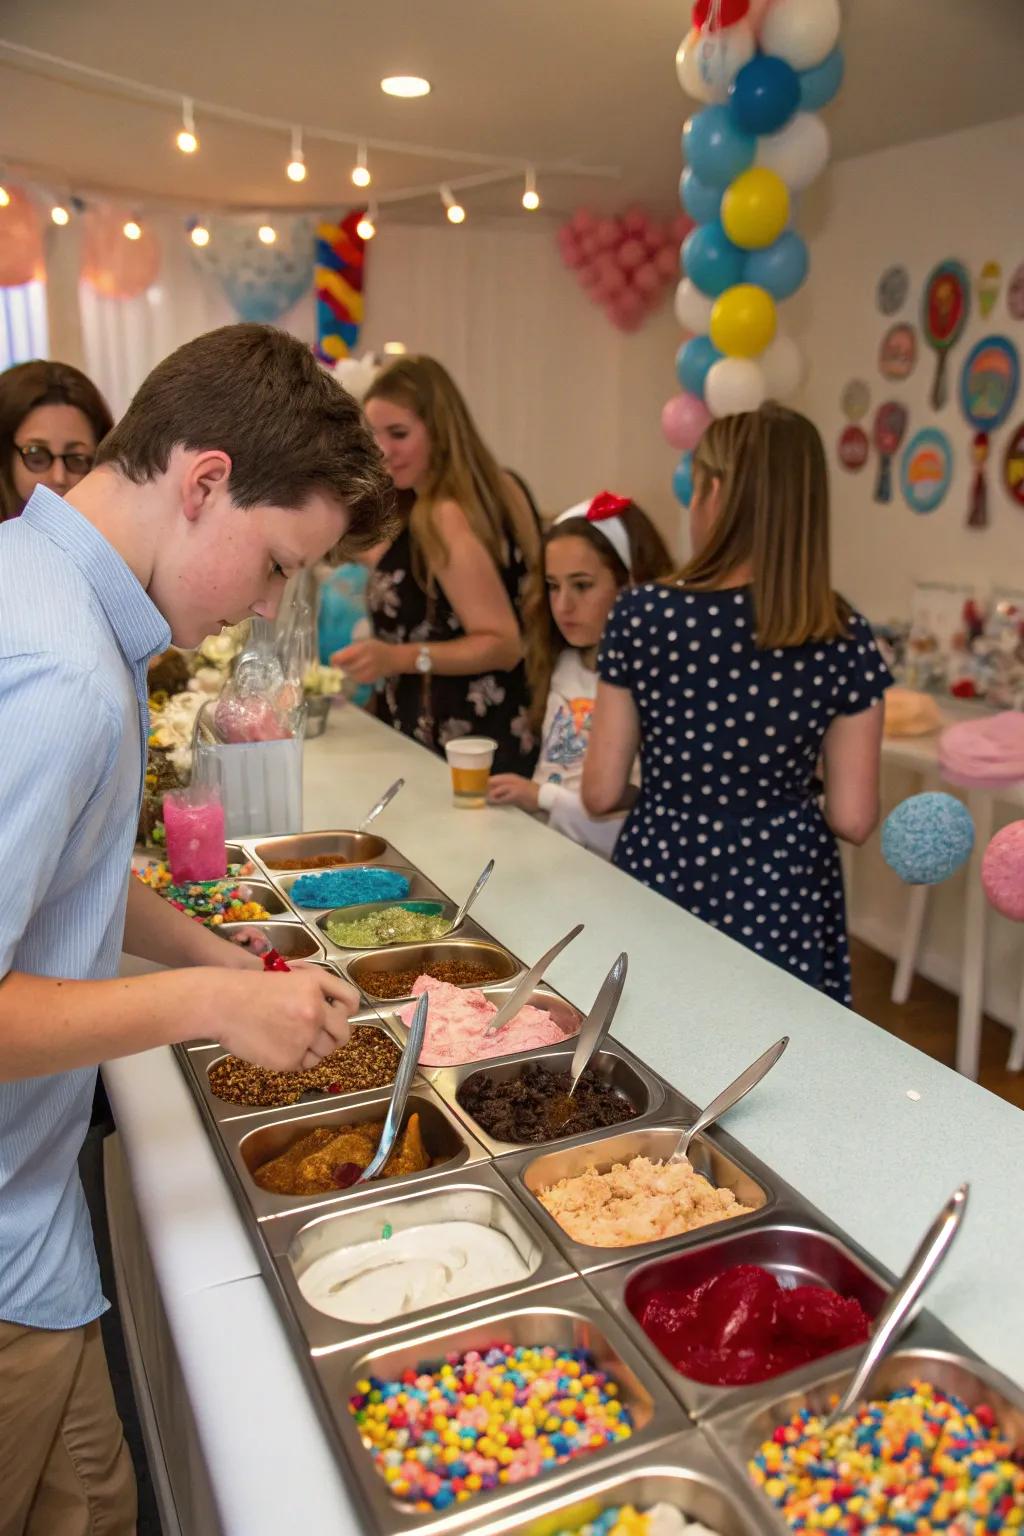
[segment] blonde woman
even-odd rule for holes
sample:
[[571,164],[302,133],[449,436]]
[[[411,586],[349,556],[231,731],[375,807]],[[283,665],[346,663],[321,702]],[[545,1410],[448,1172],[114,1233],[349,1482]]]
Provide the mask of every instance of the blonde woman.
[[600,680],[583,774],[582,801],[590,815],[609,814],[625,802],[635,753],[640,750],[642,788],[614,852],[614,863],[697,916],[842,1002],[850,1003],[850,986],[843,889],[836,838],[861,843],[877,823],[883,692],[891,680],[867,624],[832,590],[829,558],[827,469],[821,439],[810,421],[772,403],[756,412],[712,422],[696,451],[690,512],[692,557],[672,583],[631,587],[619,597],[606,629],[599,661]]
[[375,637],[346,646],[334,659],[358,682],[378,684],[377,715],[437,753],[458,735],[487,735],[498,741],[495,770],[530,774],[535,754],[521,612],[526,581],[539,560],[540,536],[536,515],[522,487],[499,466],[482,440],[459,391],[442,365],[427,357],[403,357],[379,375],[366,393],[364,408],[404,509],[401,532],[377,560],[366,594]]

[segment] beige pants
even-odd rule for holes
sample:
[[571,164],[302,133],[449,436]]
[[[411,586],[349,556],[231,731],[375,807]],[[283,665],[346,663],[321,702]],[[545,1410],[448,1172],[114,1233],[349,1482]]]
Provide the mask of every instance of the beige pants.
[[67,1331],[40,1330],[0,1321],[0,1536],[133,1536],[136,1524],[136,1488],[130,1457],[114,1402],[98,1321]]

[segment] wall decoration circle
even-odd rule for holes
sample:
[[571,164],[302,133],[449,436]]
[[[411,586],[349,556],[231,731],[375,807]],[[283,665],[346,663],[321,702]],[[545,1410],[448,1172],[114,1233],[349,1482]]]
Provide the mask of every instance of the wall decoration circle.
[[1014,271],[1009,283],[1007,295],[1007,308],[1012,319],[1019,321],[1024,320],[1024,261]]
[[907,269],[901,265],[893,265],[884,271],[878,282],[877,293],[877,307],[883,315],[892,315],[898,312],[905,304],[909,291],[910,281]]
[[1019,354],[1013,342],[1002,336],[984,337],[974,345],[964,362],[960,378],[960,403],[965,418],[976,431],[994,432],[1003,424],[1011,412],[1017,396],[1020,380]]
[[844,386],[840,402],[843,415],[851,422],[861,421],[866,415],[870,407],[871,396],[868,384],[861,379],[852,379]]
[[1003,476],[1005,487],[1011,498],[1024,509],[1024,420],[1016,428],[1011,435],[1005,451],[1003,466]]
[[908,323],[900,322],[889,328],[882,339],[879,352],[879,371],[885,379],[892,381],[902,381],[907,379],[913,371],[917,360],[917,340],[915,328]]
[[859,425],[851,424],[845,427],[840,436],[837,451],[839,461],[842,467],[851,472],[856,472],[863,468],[868,459],[870,448],[869,440],[864,430]]
[[953,473],[953,453],[949,435],[940,429],[928,427],[917,432],[905,449],[901,464],[901,486],[904,498],[913,512],[923,514],[934,512],[947,494]]

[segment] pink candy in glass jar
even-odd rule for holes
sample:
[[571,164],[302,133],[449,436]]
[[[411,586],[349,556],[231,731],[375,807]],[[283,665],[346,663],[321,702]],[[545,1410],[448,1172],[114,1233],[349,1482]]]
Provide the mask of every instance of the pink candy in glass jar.
[[205,785],[186,790],[170,792],[164,796],[163,809],[167,854],[174,884],[222,879],[227,871],[224,810],[220,792],[216,786]]

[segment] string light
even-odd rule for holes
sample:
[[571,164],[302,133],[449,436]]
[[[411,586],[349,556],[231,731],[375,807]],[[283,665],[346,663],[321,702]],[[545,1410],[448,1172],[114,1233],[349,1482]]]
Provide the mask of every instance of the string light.
[[11,201],[10,193],[5,186],[0,185],[0,208],[7,208]]
[[123,226],[123,234],[128,240],[136,241],[140,239],[142,235],[142,229],[139,223],[134,219],[130,219]]
[[425,96],[430,93],[431,87],[430,82],[421,77],[411,76],[394,76],[381,79],[381,88],[384,93],[392,96],[409,99]]
[[540,206],[541,200],[536,188],[536,177],[535,172],[532,167],[527,169],[525,176],[525,186],[522,198],[522,206],[529,211],[536,211]]
[[54,225],[61,227],[66,226],[70,220],[70,214],[67,208],[62,205],[56,204],[50,209],[50,217]]
[[300,183],[305,179],[307,174],[302,143],[302,129],[295,126],[292,130],[291,145],[291,158],[287,168],[287,175],[290,180],[296,183]]
[[383,351],[385,355],[394,356],[398,356],[405,355],[407,350],[405,344],[399,341],[391,341],[384,344]]
[[466,215],[465,210],[457,201],[449,186],[442,183],[439,189],[442,202],[446,210],[448,221],[457,225],[464,222]]
[[356,226],[356,233],[364,242],[373,238],[376,233],[377,208],[375,204],[371,204],[363,214]]
[[193,154],[199,149],[199,141],[195,131],[193,103],[191,98],[183,97],[182,102],[182,127],[176,137],[177,148],[184,154]]
[[357,158],[356,163],[351,172],[352,183],[359,188],[367,188],[371,183],[372,177],[367,164],[367,153],[365,144],[359,144],[357,151]]
[[190,237],[193,244],[197,247],[202,248],[208,245],[210,241],[210,232],[208,228],[200,222],[195,224],[190,231]]
[[261,242],[266,245],[273,245],[277,239],[277,232],[275,228],[268,224],[262,224],[258,230],[258,237]]

